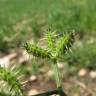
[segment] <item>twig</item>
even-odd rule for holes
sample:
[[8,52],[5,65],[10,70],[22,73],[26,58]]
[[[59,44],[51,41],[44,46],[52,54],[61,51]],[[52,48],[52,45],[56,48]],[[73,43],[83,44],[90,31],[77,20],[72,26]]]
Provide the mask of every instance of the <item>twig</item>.
[[89,88],[87,87],[89,86],[87,86],[83,83],[77,80],[75,80],[75,83],[81,87],[85,90],[92,94],[93,94],[93,91]]

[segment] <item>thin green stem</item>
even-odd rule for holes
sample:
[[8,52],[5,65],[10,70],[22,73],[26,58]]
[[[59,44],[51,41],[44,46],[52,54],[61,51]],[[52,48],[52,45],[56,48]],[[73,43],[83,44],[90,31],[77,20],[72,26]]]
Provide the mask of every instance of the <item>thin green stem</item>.
[[55,63],[52,63],[52,69],[53,69],[56,82],[57,88],[60,88],[62,86],[61,79],[60,72],[58,68],[57,63],[53,64]]

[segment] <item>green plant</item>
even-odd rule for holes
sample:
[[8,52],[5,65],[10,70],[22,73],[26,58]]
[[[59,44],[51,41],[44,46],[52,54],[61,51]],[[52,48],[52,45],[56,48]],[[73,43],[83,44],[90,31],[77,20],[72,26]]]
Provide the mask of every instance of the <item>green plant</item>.
[[91,43],[86,43],[82,44],[82,46],[75,46],[72,53],[71,52],[69,56],[68,54],[62,58],[67,61],[65,62],[68,62],[69,68],[70,71],[71,67],[75,67],[76,69],[85,68],[92,69],[90,70],[96,69],[96,59],[95,61],[96,53],[96,44],[94,43],[89,44]]
[[49,60],[51,62],[50,66],[51,65],[53,72],[54,70],[54,74],[56,82],[56,83],[58,90],[62,88],[61,78],[59,77],[61,77],[58,69],[57,63],[59,60],[59,59],[61,56],[62,55],[67,52],[67,51],[72,45],[74,41],[74,34],[73,32],[67,33],[66,34],[62,33],[61,35],[54,35],[50,32],[48,32],[45,39],[46,39],[47,43],[47,45],[48,45],[46,49],[44,49],[40,47],[39,46],[38,44],[34,43],[27,43],[25,44],[25,48],[30,55],[31,53],[34,57],[38,57],[40,58]]
[[[52,68],[53,71],[54,69],[54,74],[58,90],[62,93],[61,91],[62,89],[62,84],[59,71],[58,68],[57,63],[61,55],[63,55],[72,45],[74,41],[74,33],[72,32],[64,34],[62,33],[63,34],[53,36],[53,33],[49,32],[48,32],[46,36],[46,40],[48,45],[46,49],[44,49],[38,46],[37,44],[33,43],[34,44],[27,43],[26,42],[25,47],[28,53],[32,54],[33,56],[48,60],[53,64],[50,64]],[[19,80],[15,77],[17,77],[16,73],[15,73],[12,71],[2,67],[0,67],[0,85],[2,86],[0,90],[0,96],[24,96],[22,89],[22,87]]]
[[0,92],[0,96],[12,96],[10,95],[9,95],[3,92]]
[[[1,93],[0,91],[0,96],[19,96],[17,95],[22,96],[23,95],[21,85],[17,78],[16,79],[16,74],[15,76],[14,72],[9,71],[9,70],[2,67],[0,67],[0,81],[1,85],[0,83],[1,87],[1,91],[0,89]],[[3,83],[2,84],[2,82],[3,82]],[[5,91],[4,92],[4,90],[5,90]],[[7,91],[7,92],[6,93],[6,91]]]
[[[90,0],[92,1],[86,0],[77,0],[79,1],[73,0],[69,0],[71,1],[65,0],[60,0],[62,1],[56,0],[44,0],[40,1],[36,0],[13,0],[3,0],[5,1],[0,0],[0,39],[0,51],[6,51],[7,48],[14,48],[18,47],[21,43],[27,41],[25,40],[29,39],[29,33],[32,39],[33,33],[36,33],[35,36],[39,36],[41,35],[40,32],[44,32],[46,28],[47,26],[47,28],[51,26],[54,30],[60,31],[60,32],[72,29],[75,29],[81,33],[79,34],[84,34],[86,37],[87,33],[89,37],[91,34],[95,34],[96,35],[96,13],[96,0]],[[29,32],[30,29],[32,29],[32,32],[31,31]],[[17,30],[14,30],[14,26],[15,28]],[[25,22],[26,24],[23,23]],[[32,37],[31,35],[32,34]]]

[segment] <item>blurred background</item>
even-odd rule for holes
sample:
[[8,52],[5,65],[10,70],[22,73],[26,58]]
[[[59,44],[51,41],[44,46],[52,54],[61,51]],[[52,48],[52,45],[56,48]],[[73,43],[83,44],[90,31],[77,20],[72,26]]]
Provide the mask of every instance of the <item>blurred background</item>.
[[96,0],[0,0],[0,65],[7,68],[14,66],[14,64],[18,71],[19,69],[22,76],[22,79],[20,79],[24,88],[26,94],[34,94],[50,90],[56,87],[56,85],[53,78],[52,77],[52,72],[46,61],[36,58],[32,58],[32,56],[28,55],[24,49],[23,46],[27,41],[32,41],[30,40],[39,41],[43,38],[44,33],[49,29],[53,31],[57,31],[58,33],[67,32],[73,30],[77,32],[75,43],[72,48],[72,52],[68,52],[62,59],[62,62],[59,62],[58,65],[59,68],[62,73],[63,85],[65,91],[68,95],[69,96],[96,96],[96,85],[95,87],[96,81]]

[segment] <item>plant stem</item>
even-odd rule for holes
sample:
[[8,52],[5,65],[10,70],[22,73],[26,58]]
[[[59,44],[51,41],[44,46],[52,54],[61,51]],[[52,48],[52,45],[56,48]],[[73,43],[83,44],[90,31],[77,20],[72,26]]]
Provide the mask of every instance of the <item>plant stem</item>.
[[49,91],[42,93],[34,95],[31,96],[50,96],[56,94],[60,95],[61,96],[67,96],[65,92],[64,94],[64,92],[61,88],[60,90],[56,89],[55,90]]
[[60,72],[58,68],[57,63],[52,63],[52,69],[53,69],[56,82],[57,88],[63,87],[62,86],[60,74]]

